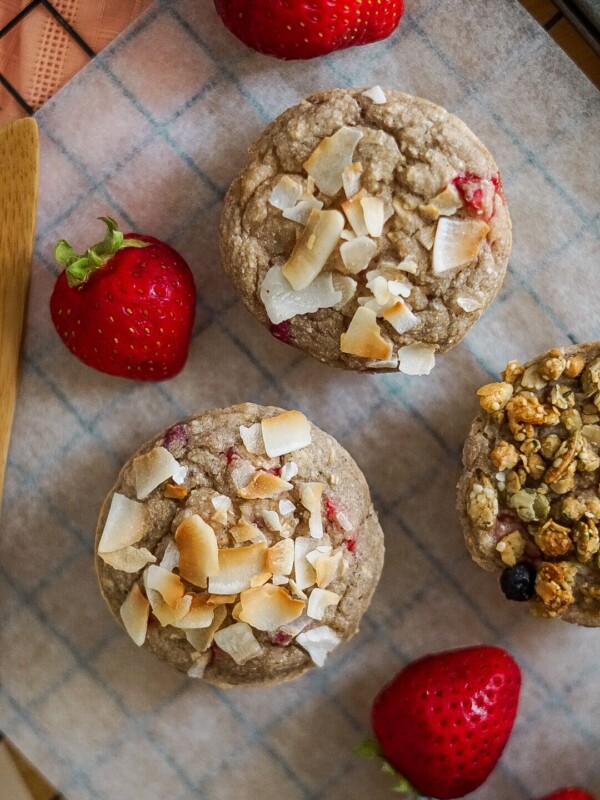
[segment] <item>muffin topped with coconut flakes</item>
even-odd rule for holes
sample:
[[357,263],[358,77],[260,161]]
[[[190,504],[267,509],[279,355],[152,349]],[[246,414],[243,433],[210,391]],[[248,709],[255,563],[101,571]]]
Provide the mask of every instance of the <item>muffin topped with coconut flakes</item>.
[[101,511],[96,538],[96,564],[101,590],[110,608],[137,645],[144,646],[177,669],[222,686],[272,683],[296,677],[311,667],[323,665],[329,653],[355,634],[377,584],[383,563],[383,537],[364,476],[347,452],[332,438],[310,423],[301,412],[247,404],[206,412],[175,425],[142,447],[124,466]]
[[414,375],[429,374],[437,356],[458,344],[496,296],[504,277],[511,246],[511,225],[498,169],[488,150],[463,122],[428,100],[377,87],[369,90],[355,89],[334,90],[315,95],[277,117],[250,149],[250,161],[228,191],[221,223],[221,244],[224,266],[249,310],[279,338],[327,364],[359,371],[399,371]]

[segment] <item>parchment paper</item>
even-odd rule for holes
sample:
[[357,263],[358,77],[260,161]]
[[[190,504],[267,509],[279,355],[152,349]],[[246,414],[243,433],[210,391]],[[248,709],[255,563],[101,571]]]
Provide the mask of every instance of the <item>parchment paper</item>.
[[[523,668],[525,683],[518,721],[502,762],[486,785],[473,795],[478,800],[526,800],[575,781],[600,793],[599,631],[530,619],[526,608],[503,601],[494,578],[477,569],[465,552],[454,509],[461,445],[477,405],[473,390],[501,370],[509,358],[526,359],[549,347],[600,337],[598,239],[598,92],[514,0],[413,0],[398,30],[388,41],[306,63],[282,63],[248,51],[225,31],[207,0],[178,0],[157,4],[40,111],[42,166],[38,234],[21,386],[4,501],[0,547],[0,726],[71,800],[288,798],[303,800],[389,797],[389,781],[376,764],[353,757],[351,748],[369,734],[369,707],[375,693],[405,662],[429,651],[476,643],[498,643],[513,652]],[[270,119],[311,92],[336,86],[381,84],[428,97],[461,116],[491,149],[500,166],[514,222],[514,250],[506,283],[496,302],[461,345],[441,359],[430,377],[358,376],[323,367],[273,339],[241,308],[221,270],[215,239],[223,194],[245,159],[245,149]],[[324,668],[280,688],[221,691],[178,675],[132,644],[107,613],[97,591],[91,557],[97,512],[124,459],[155,431],[190,413],[246,400],[300,408],[350,450],[368,476],[387,540],[385,572],[359,637],[333,654]],[[111,213],[130,229],[159,235],[182,252],[194,269],[200,296],[189,364],[180,376],[165,384],[145,385],[109,378],[84,367],[62,346],[51,325],[47,304],[57,271],[52,262],[52,245],[64,235],[82,248],[101,233],[97,216]]]

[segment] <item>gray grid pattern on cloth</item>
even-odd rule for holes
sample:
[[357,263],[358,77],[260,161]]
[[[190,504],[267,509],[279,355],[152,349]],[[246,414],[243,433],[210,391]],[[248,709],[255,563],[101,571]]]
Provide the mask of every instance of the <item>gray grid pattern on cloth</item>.
[[[516,3],[414,1],[397,32],[386,42],[304,64],[282,64],[249,52],[226,34],[206,0],[161,0],[38,114],[42,140],[41,201],[24,366],[7,479],[0,546],[0,680],[0,726],[70,800],[148,798],[227,800],[242,796],[312,800],[388,796],[389,782],[374,765],[351,755],[352,746],[369,734],[368,711],[373,694],[400,666],[428,651],[479,642],[497,643],[513,651],[524,671],[525,688],[518,722],[502,763],[475,798],[524,800],[573,781],[600,792],[600,700],[593,690],[600,645],[595,631],[530,620],[524,610],[501,602],[495,580],[473,567],[462,545],[454,510],[454,488],[460,469],[460,447],[475,407],[473,388],[498,372],[509,357],[528,357],[547,347],[600,336],[598,283],[592,280],[598,252],[597,192],[587,164],[598,164],[596,91]],[[496,302],[462,345],[441,359],[429,379],[346,375],[326,368],[271,339],[240,307],[219,267],[215,232],[224,191],[243,162],[245,148],[272,117],[307,94],[324,88],[377,83],[426,96],[458,113],[481,136],[499,161],[515,224],[515,246],[507,281]],[[91,560],[96,513],[123,460],[159,428],[198,410],[245,400],[300,408],[351,451],[368,476],[386,536],[387,556],[383,579],[358,637],[330,657],[327,667],[281,688],[227,692],[175,675],[145,652],[137,651],[108,615],[98,597]],[[187,257],[196,274],[199,297],[189,365],[179,377],[165,384],[141,386],[91,373],[66,352],[52,331],[46,304],[57,271],[51,260],[52,244],[65,233],[81,243],[95,235],[94,218],[109,211],[130,228],[163,237]],[[471,20],[487,18],[485,31]]]

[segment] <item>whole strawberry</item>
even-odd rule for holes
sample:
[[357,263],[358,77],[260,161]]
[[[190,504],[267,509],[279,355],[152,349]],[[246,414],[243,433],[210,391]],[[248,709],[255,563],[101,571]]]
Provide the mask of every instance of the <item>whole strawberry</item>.
[[461,797],[473,791],[485,781],[497,763],[511,733],[517,709],[521,682],[520,668],[509,654],[496,647],[480,646],[431,655],[414,662],[401,671],[378,695],[372,707],[372,723],[381,753],[392,768],[411,784],[418,793],[443,800]]
[[215,0],[216,9],[227,28],[246,45],[262,53],[286,60],[297,59],[309,59],[352,46],[371,43],[388,37],[396,29],[404,9],[403,0],[251,0]]
[[584,790],[574,787],[567,787],[558,790],[540,799],[543,800],[594,800],[593,796]]
[[80,257],[65,240],[58,241],[55,251],[56,261],[66,268],[58,278],[50,301],[51,317],[59,335],[70,351],[85,364],[107,374],[147,381],[157,381],[172,377],[182,369],[186,362],[195,312],[196,290],[192,274],[186,262],[168,245],[150,236],[120,233],[114,220],[102,217],[108,228],[104,240],[90,248]]

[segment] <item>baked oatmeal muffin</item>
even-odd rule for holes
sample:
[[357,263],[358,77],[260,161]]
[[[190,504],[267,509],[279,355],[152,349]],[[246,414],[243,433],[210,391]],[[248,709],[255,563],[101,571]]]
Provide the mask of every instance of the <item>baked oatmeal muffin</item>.
[[434,356],[456,346],[493,300],[503,281],[511,246],[511,225],[498,169],[489,152],[463,122],[428,100],[377,87],[370,89],[339,89],[315,95],[277,117],[250,149],[248,165],[230,187],[225,202],[220,233],[223,264],[246,306],[274,335],[328,364],[357,371],[400,371],[410,374],[428,374],[434,365]]
[[478,390],[482,410],[472,425],[463,453],[465,470],[458,487],[458,506],[468,547],[474,560],[486,570],[501,570],[500,585],[507,598],[528,602],[535,617],[559,618],[585,626],[600,626],[600,545],[598,527],[600,523],[600,341],[565,349],[554,349],[523,366],[516,361],[509,362],[500,382],[488,384]]
[[328,653],[356,633],[379,578],[383,562],[383,537],[364,476],[350,456],[335,440],[310,423],[301,412],[248,404],[206,412],[175,425],[143,446],[123,468],[102,509],[96,535],[96,564],[101,590],[111,610],[137,645],[144,645],[176,669],[221,686],[269,684],[296,677],[315,665],[322,666]]

